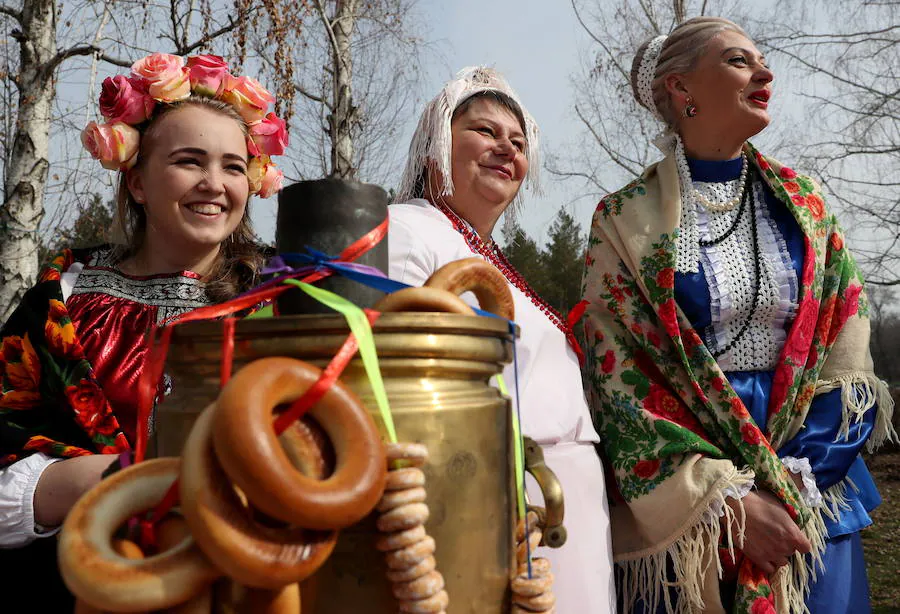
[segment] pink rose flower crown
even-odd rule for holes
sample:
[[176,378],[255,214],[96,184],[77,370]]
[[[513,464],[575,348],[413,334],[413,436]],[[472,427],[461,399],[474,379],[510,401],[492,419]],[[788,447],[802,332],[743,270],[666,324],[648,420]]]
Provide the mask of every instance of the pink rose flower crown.
[[250,158],[247,173],[251,193],[266,199],[282,189],[283,174],[271,160],[271,156],[284,154],[288,141],[285,121],[267,110],[276,98],[251,76],[236,77],[230,74],[228,65],[221,57],[213,55],[188,56],[186,64],[181,57],[162,53],[155,53],[134,62],[129,76],[119,75],[104,79],[99,100],[100,112],[106,123],[90,122],[81,134],[82,146],[107,169],[124,171],[133,167],[137,161],[141,135],[137,127],[150,120],[158,106],[185,100],[193,96],[219,99],[231,104],[247,123],[249,130],[247,145]]

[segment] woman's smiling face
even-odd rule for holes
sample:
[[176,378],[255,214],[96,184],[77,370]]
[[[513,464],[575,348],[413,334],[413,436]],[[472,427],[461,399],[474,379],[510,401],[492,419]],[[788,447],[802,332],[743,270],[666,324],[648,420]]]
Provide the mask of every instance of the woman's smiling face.
[[453,195],[445,198],[449,204],[471,204],[482,203],[488,206],[501,206],[505,209],[515,197],[528,171],[528,160],[526,156],[527,142],[518,118],[515,114],[496,101],[483,97],[472,101],[465,111],[453,119],[451,126],[452,141],[451,160]]
[[245,135],[240,124],[232,118],[208,108],[188,105],[160,117],[158,125],[152,127],[143,160],[128,175],[128,186],[135,200],[143,206],[147,220],[145,243],[157,249],[161,247],[193,254],[218,250],[220,244],[233,233],[245,213],[249,192],[247,177],[248,154]]

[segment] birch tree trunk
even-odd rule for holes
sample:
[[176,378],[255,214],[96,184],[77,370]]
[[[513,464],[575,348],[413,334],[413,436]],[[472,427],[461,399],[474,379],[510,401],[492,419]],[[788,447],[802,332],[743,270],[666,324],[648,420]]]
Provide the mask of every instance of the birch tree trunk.
[[352,90],[352,82],[353,60],[351,50],[351,42],[354,31],[358,0],[336,0],[335,4],[334,19],[326,27],[330,33],[332,46],[331,53],[333,74],[334,100],[333,110],[328,119],[332,148],[331,155],[332,175],[341,178],[354,178],[357,172],[353,160],[354,148],[352,131],[357,120],[357,108],[353,105]]
[[55,94],[54,59],[56,55],[56,0],[25,0],[17,19],[20,30],[12,35],[19,43],[19,71],[15,81],[18,91],[18,105],[13,144],[4,182],[3,203],[0,209],[0,323],[4,323],[20,301],[25,291],[35,283],[38,271],[38,227],[43,215],[43,195],[49,167],[49,136],[51,116],[51,105]]

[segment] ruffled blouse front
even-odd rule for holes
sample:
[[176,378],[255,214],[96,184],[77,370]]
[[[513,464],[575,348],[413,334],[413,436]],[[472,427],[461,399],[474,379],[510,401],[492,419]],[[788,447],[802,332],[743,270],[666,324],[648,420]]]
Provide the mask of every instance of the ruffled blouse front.
[[[676,272],[675,293],[677,303],[710,348],[726,348],[718,360],[729,381],[758,425],[767,425],[774,370],[769,358],[774,351],[776,360],[792,322],[798,298],[798,283],[803,268],[805,237],[793,216],[764,183],[757,180],[753,188],[761,198],[756,213],[760,259],[755,265],[765,267],[773,292],[760,292],[754,324],[765,321],[772,334],[757,334],[754,340],[752,327],[741,338],[752,340],[746,349],[738,343],[728,350],[729,335],[742,327],[750,308],[738,302],[752,296],[752,292],[729,292],[735,286],[729,261],[754,256],[753,244],[742,244],[738,254],[723,250],[720,246],[700,247],[698,272]],[[872,523],[868,513],[880,503],[880,496],[859,452],[874,427],[875,409],[869,411],[860,423],[851,424],[849,438],[837,438],[842,416],[840,389],[815,396],[803,429],[778,450],[779,457],[808,458],[819,491],[823,491],[839,483],[853,483],[844,496],[848,505],[837,513],[825,514],[829,536],[834,537],[857,531]],[[731,182],[740,175],[742,162],[738,159],[724,161],[687,160],[694,182]],[[700,238],[709,233],[710,219],[718,214],[698,211],[697,222]],[[734,365],[756,365],[739,371]]]
[[111,264],[109,251],[102,251],[93,255],[89,263],[73,265],[63,276],[63,289],[71,288],[71,294],[65,297],[66,306],[86,355],[128,441],[134,443],[137,415],[137,385],[148,352],[143,340],[153,325],[180,314],[209,304],[204,283],[197,274],[189,271],[153,276],[133,276],[124,274]]

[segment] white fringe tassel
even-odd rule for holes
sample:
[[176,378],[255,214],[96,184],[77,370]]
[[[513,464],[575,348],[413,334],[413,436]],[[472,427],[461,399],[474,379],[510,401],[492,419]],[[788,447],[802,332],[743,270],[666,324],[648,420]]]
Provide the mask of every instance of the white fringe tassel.
[[840,386],[843,411],[842,423],[835,441],[849,439],[849,431],[851,423],[856,424],[862,421],[865,413],[877,405],[877,412],[874,429],[866,444],[867,450],[872,453],[887,441],[900,442],[892,422],[893,413],[895,404],[886,383],[870,373],[856,372],[847,374],[825,381],[817,382],[816,395],[834,390]]
[[[642,601],[645,610],[655,612],[660,604],[664,602],[666,614],[695,614],[703,611],[702,584],[711,563],[715,563],[718,578],[723,574],[718,554],[718,545],[721,535],[721,522],[716,518],[709,520],[703,520],[689,529],[666,549],[640,558],[617,562],[622,571],[622,592],[625,596],[625,611],[631,611],[638,601]],[[731,539],[731,534],[737,534],[739,543],[743,542],[745,518],[742,501],[738,499],[739,515],[726,503],[725,491],[738,489],[754,480],[753,472],[745,469],[737,472],[733,478],[714,494],[708,505],[723,508],[726,523],[730,530],[728,539],[729,553],[734,556],[734,544]],[[669,591],[671,586],[677,586],[679,595],[677,603],[673,603]],[[668,560],[672,562],[674,573],[674,583],[669,580],[667,572]]]
[[[718,544],[721,537],[721,523],[717,520],[700,522],[690,529],[665,550],[635,559],[616,562],[622,572],[622,592],[625,596],[624,611],[631,611],[637,602],[642,602],[645,610],[655,612],[664,603],[666,614],[701,614],[706,608],[702,597],[703,581],[711,564],[715,564],[718,579],[722,577],[722,568],[718,553]],[[812,544],[811,555],[795,554],[790,565],[781,569],[772,580],[779,614],[811,614],[805,604],[805,599],[817,577],[817,570],[824,569],[822,558],[827,533],[822,515],[823,508],[811,510],[811,518],[803,531]],[[728,551],[733,557],[735,544],[740,546],[744,538],[746,519],[742,502],[738,500],[739,515],[725,503],[725,490],[753,481],[754,476],[751,470],[742,470],[710,500],[710,506],[722,505],[728,530]],[[840,506],[839,490],[834,487],[825,493],[826,500]],[[673,602],[669,591],[670,587],[679,587],[677,602]],[[671,561],[675,579],[668,578],[667,565]],[[733,544],[732,535],[738,536]]]

